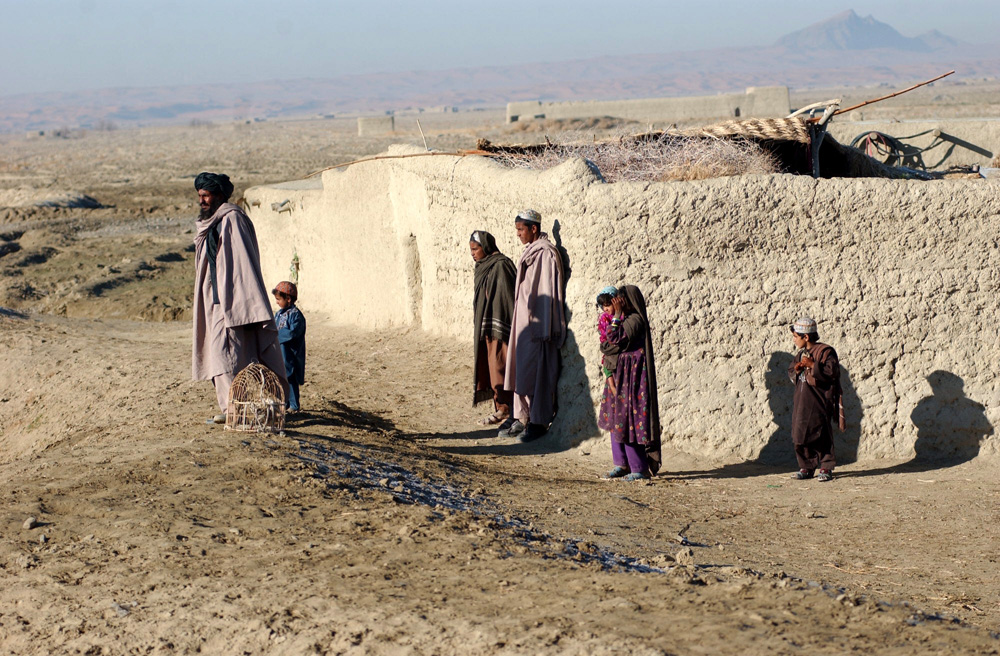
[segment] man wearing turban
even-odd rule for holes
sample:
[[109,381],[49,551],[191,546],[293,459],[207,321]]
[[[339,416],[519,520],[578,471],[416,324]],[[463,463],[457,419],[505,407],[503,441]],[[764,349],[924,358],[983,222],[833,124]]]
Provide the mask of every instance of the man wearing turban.
[[236,205],[228,202],[235,188],[227,175],[203,172],[194,179],[201,211],[196,223],[196,275],[194,292],[192,372],[194,380],[213,380],[221,413],[208,421],[224,424],[230,388],[236,374],[254,361],[263,365],[279,377],[288,399],[287,384],[277,331],[260,268],[259,251],[254,228],[248,216]]

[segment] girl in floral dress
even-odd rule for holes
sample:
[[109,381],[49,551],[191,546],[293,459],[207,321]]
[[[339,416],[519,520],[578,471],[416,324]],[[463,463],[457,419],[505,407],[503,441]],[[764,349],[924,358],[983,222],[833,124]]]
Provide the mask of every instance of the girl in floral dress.
[[644,299],[637,286],[625,285],[610,300],[603,289],[598,302],[611,300],[609,305],[602,304],[603,312],[611,317],[601,336],[601,349],[606,382],[598,422],[599,427],[610,432],[614,466],[605,478],[623,478],[629,481],[647,479],[658,472],[661,463],[657,389],[648,318]]

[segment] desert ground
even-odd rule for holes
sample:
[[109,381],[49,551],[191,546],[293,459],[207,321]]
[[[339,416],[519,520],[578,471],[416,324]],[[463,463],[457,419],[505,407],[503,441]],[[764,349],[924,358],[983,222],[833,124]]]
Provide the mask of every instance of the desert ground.
[[[702,459],[668,449],[660,477],[635,485],[599,478],[611,465],[608,443],[562,451],[500,439],[475,423],[487,410],[471,403],[471,347],[414,331],[365,331],[307,311],[309,352],[302,407],[282,435],[240,434],[203,423],[216,410],[210,383],[190,381],[190,309],[193,268],[194,175],[203,170],[228,171],[238,187],[292,179],[405,142],[443,149],[474,148],[477,136],[509,142],[543,139],[545,129],[621,130],[621,124],[543,126],[539,133],[503,124],[503,111],[420,117],[424,137],[402,116],[395,135],[359,139],[351,119],[166,127],[81,133],[59,140],[0,134],[0,602],[0,654],[592,654],[999,653],[1000,649],[1000,529],[996,462],[980,458],[954,467],[913,466],[897,461],[860,461],[841,468],[832,484],[789,480],[788,469]],[[997,96],[976,89],[968,102],[995,109]],[[914,112],[927,112],[923,95]]]

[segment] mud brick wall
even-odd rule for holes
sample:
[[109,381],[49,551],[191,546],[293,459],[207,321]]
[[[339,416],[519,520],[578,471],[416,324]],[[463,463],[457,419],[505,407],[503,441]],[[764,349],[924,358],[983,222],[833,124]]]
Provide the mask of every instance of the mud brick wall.
[[[369,162],[324,173],[321,180],[252,188],[245,193],[261,244],[265,279],[287,279],[292,255],[299,255],[302,308],[330,315],[335,321],[376,329],[415,326],[447,338],[441,347],[472,350],[472,269],[468,237],[475,228],[493,232],[501,249],[516,261],[522,249],[515,236],[512,218],[521,208],[535,208],[566,256],[569,328],[554,438],[567,446],[598,436],[594,412],[601,392],[594,298],[601,287],[628,281],[639,286],[647,297],[654,334],[664,440],[677,449],[717,459],[777,461],[788,457],[791,386],[785,374],[792,348],[787,326],[801,314],[817,318],[822,339],[835,346],[841,356],[849,430],[837,438],[842,460],[945,457],[956,461],[998,452],[994,428],[1000,421],[1000,373],[994,359],[1000,309],[1000,183],[993,181],[816,180],[788,175],[748,176],[693,182],[604,184],[580,159],[543,172],[505,169],[485,158],[441,156]],[[276,212],[270,207],[287,199],[293,211]],[[393,147],[393,154],[420,152],[410,147]]]

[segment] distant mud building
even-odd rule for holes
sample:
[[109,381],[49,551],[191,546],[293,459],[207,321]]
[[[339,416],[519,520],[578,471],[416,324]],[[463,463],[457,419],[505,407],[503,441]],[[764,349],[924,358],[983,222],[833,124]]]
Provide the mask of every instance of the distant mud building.
[[636,99],[629,100],[548,102],[534,101],[508,103],[506,118],[508,123],[540,119],[577,119],[607,116],[649,123],[671,123],[694,120],[712,120],[726,118],[787,116],[790,112],[789,90],[786,86],[748,87],[744,93],[721,94],[709,96]]
[[380,136],[391,133],[395,131],[395,121],[392,115],[383,116],[361,117],[357,118],[358,132],[358,136]]

